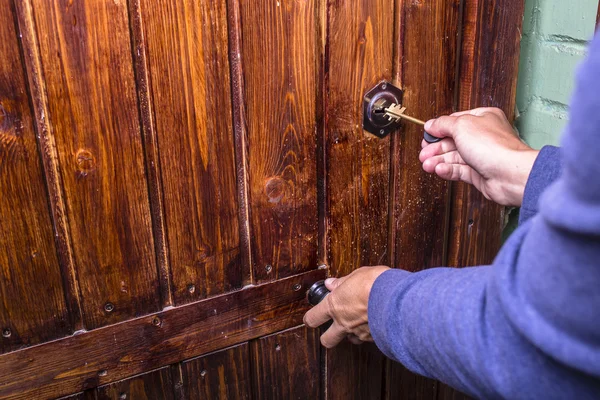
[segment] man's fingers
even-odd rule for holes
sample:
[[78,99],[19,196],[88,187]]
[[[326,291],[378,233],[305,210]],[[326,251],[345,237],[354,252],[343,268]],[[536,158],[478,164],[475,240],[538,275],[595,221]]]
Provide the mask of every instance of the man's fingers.
[[338,287],[346,280],[349,275],[339,278],[329,278],[325,280],[325,284],[328,290],[332,291]]
[[327,297],[326,298],[307,312],[304,316],[303,320],[306,325],[312,328],[316,328],[320,326],[331,319],[329,303]]
[[352,343],[356,345],[360,345],[364,343],[363,342],[359,337],[354,334],[348,334],[347,337],[348,340]]
[[422,162],[432,157],[442,154],[454,151],[457,149],[454,140],[448,138],[439,142],[431,144],[428,146],[422,149],[419,155],[419,160]]
[[327,348],[331,348],[335,346],[341,342],[345,338],[347,333],[345,331],[338,323],[334,321],[330,328],[321,336],[320,340],[322,345]]
[[458,181],[462,181],[467,183],[472,184],[472,175],[471,177],[472,169],[468,165],[460,164],[452,164],[440,163],[435,166],[435,173],[442,178],[447,180]]
[[477,108],[469,110],[462,111],[451,114],[452,117],[457,117],[466,115],[481,116],[487,113],[492,113],[497,115],[500,116],[504,114],[503,111],[498,108],[492,107],[479,107],[481,108]]
[[437,165],[442,163],[447,164],[466,164],[462,158],[457,150],[428,158],[423,163],[423,168],[426,172],[430,173],[434,173]]
[[442,138],[447,137],[453,137],[455,133],[455,129],[457,117],[447,116],[443,116],[436,119],[430,120],[426,122],[425,127],[425,131],[432,135],[436,137]]

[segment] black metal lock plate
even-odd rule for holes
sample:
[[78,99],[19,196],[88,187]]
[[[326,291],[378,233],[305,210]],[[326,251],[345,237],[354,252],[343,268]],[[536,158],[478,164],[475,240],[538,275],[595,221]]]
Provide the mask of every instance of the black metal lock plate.
[[363,99],[363,129],[381,138],[385,137],[390,133],[399,128],[401,122],[397,121],[390,121],[385,115],[384,109],[388,107],[392,104],[402,104],[403,91],[386,81],[382,81],[376,86],[367,92]]

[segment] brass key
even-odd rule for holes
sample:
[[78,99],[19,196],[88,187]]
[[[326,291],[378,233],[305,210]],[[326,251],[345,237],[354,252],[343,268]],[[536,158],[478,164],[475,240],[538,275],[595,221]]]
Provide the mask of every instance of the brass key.
[[[419,125],[424,127],[425,122],[416,118],[409,116],[405,114],[406,108],[396,104],[391,104],[390,106],[384,109],[386,118],[387,116],[390,121],[397,121],[398,119],[402,119]],[[439,142],[442,139],[431,135],[424,131],[424,140],[429,143]]]

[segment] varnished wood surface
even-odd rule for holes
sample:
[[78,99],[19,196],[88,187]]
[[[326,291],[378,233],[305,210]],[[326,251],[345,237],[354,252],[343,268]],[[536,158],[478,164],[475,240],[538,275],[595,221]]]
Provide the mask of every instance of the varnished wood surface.
[[48,99],[48,122],[56,143],[79,284],[81,289],[84,325],[89,329],[121,321],[157,310],[160,302],[143,153],[129,33],[127,5],[124,1],[103,2],[53,1],[32,0],[39,43],[39,50],[27,48],[25,52],[40,52]]
[[254,268],[253,275],[256,281],[272,280],[315,268],[317,263],[318,223],[316,179],[316,159],[317,121],[316,93],[318,78],[318,57],[321,45],[318,41],[317,0],[298,1],[292,0],[267,1],[259,0],[239,0],[241,30],[240,34],[241,64],[244,80],[244,103],[247,128],[250,218]]
[[211,399],[220,400],[235,400],[250,399],[252,394],[250,372],[249,346],[246,342],[236,346],[184,362],[181,366],[181,388],[180,394],[182,398],[193,400]]
[[[326,262],[332,275],[343,276],[363,265],[388,264],[414,271],[443,264],[464,265],[489,262],[499,244],[501,210],[464,185],[449,185],[422,172],[417,159],[423,132],[407,125],[384,141],[362,131],[361,101],[365,91],[384,78],[406,89],[404,104],[421,119],[481,105],[498,105],[511,112],[514,106],[518,34],[523,0],[501,6],[479,0],[448,1],[370,0],[331,1],[181,0],[150,1],[0,0],[3,57],[0,63],[0,149],[0,243],[9,249],[0,255],[1,293],[0,322],[13,328],[9,337],[0,337],[1,352],[79,332],[74,336],[0,356],[0,397],[45,398],[78,393],[72,398],[236,398],[458,398],[462,395],[440,384],[416,376],[386,360],[373,345],[353,346],[348,343],[328,352],[318,347],[318,332],[301,327],[279,332],[302,322],[305,287],[326,274],[321,270],[282,280]],[[248,284],[275,280],[272,284],[220,295]]]
[[[420,3],[398,0],[396,4],[396,50],[394,62],[394,75],[397,83],[405,90],[403,104],[414,115],[424,120],[453,113],[456,83],[456,64],[458,60],[459,7],[460,1],[437,0]],[[433,267],[444,266],[446,261],[447,229],[450,216],[449,211],[450,184],[436,176],[425,173],[418,158],[423,135],[423,128],[412,124],[404,124],[393,138],[392,161],[393,179],[390,232],[392,266],[414,272]],[[386,398],[392,399],[413,398],[434,398],[437,392],[437,382],[411,373],[399,364],[388,360],[386,364]]]
[[[458,108],[462,110],[482,106],[498,107],[504,110],[511,121],[514,117],[516,94],[516,88],[520,43],[520,33],[524,4],[523,0],[516,0],[511,7],[499,7],[480,0],[470,0],[465,2],[464,28],[463,35]],[[501,233],[504,226],[504,208],[487,200],[475,188],[458,183],[453,185],[452,216],[450,227],[449,252],[448,264],[454,266],[466,266],[487,264],[491,262],[497,253],[501,242]],[[505,39],[498,40],[499,36]]]
[[108,383],[277,331],[300,324],[308,306],[305,297],[306,291],[316,281],[324,278],[324,270],[317,270],[263,285],[257,286],[161,312],[71,337],[0,356],[0,398],[30,399],[33,394],[41,398],[54,398]]
[[102,386],[85,394],[88,399],[99,400],[123,400],[127,399],[138,400],[170,400],[174,399],[173,384],[170,368],[166,367],[149,373],[121,381]]
[[23,346],[35,344],[67,335],[73,330],[63,292],[63,284],[54,241],[53,225],[49,211],[49,199],[44,180],[42,164],[36,141],[32,112],[28,98],[25,73],[20,54],[16,22],[16,10],[10,0],[0,0],[0,40],[2,51],[0,60],[0,299],[0,352],[7,352]]
[[232,123],[226,4],[225,0],[179,1],[158,2],[142,0],[140,5],[149,70],[149,82],[155,130],[157,135],[164,188],[164,202],[174,299],[175,304],[181,304],[241,287],[243,278],[239,244],[238,206]]
[[[394,24],[393,1],[374,0],[360,1],[330,2],[328,12],[328,64],[326,68],[326,166],[327,180],[326,188],[328,220],[328,244],[330,272],[332,276],[342,276],[361,266],[389,264],[388,214],[390,186],[390,138],[380,139],[362,130],[362,98],[366,91],[383,79],[391,80],[392,74],[393,38]],[[353,347],[347,344],[327,352],[327,399],[341,399],[380,398],[384,357],[372,346]]]
[[302,326],[257,339],[251,343],[253,366],[253,376],[254,398],[268,400],[284,399],[311,400],[319,398],[321,390],[320,357],[319,332],[320,331]]

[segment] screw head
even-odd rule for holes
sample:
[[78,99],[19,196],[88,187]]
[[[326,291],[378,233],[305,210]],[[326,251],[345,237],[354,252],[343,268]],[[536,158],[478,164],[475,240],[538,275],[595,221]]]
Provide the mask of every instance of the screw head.
[[8,328],[4,328],[2,331],[2,336],[6,338],[9,338],[12,334],[11,330]]
[[281,348],[280,344],[276,344],[275,349],[276,351],[280,351],[281,349]]
[[385,134],[385,130],[383,129],[381,129],[380,132],[381,135],[384,135]]
[[127,399],[127,395],[126,393],[122,393],[119,395],[119,399],[122,400]]
[[161,324],[162,323],[160,318],[158,317],[154,317],[152,320],[152,324],[155,326],[160,326]]
[[101,370],[98,372],[98,376],[101,376],[102,377],[107,375],[108,373],[108,371],[104,369],[105,370]]
[[194,284],[189,284],[187,287],[188,292],[191,294],[195,292],[196,288]]
[[294,291],[299,291],[301,289],[302,285],[298,283],[294,285],[293,288]]
[[201,378],[202,377],[206,376],[207,372],[206,370],[202,370],[200,373]]
[[387,84],[385,83],[384,82],[381,86],[381,87],[384,91],[387,87]]
[[104,306],[104,310],[107,312],[112,312],[114,310],[114,306],[111,302],[107,302]]
[[268,273],[270,273],[272,270],[272,266],[269,264],[268,263],[265,267],[265,271]]

